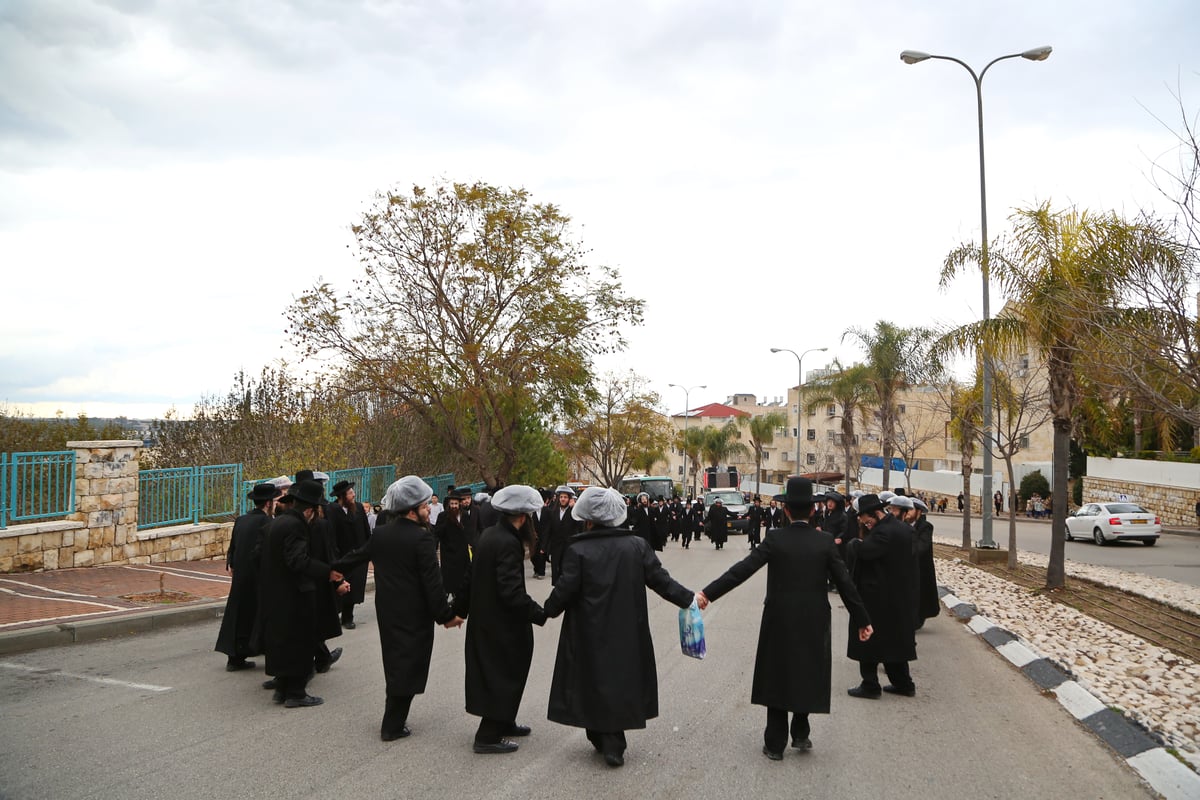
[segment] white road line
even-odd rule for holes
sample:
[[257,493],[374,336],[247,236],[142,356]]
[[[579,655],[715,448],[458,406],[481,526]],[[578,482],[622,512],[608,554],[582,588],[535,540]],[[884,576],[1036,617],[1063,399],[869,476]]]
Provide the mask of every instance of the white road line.
[[214,576],[214,574],[201,571],[185,570],[167,567],[149,567],[125,566],[126,569],[141,572],[148,572],[152,573],[163,572],[169,575],[185,578],[191,580],[203,580],[211,582],[223,583],[227,584],[231,583],[231,578],[218,576]]
[[[88,612],[44,618],[32,619],[6,623],[0,623],[0,629],[21,625],[29,625],[39,623],[53,623],[82,618],[114,614],[114,611],[99,611],[95,612]],[[137,609],[117,609],[133,611]]]
[[0,592],[30,599],[34,599],[51,602],[61,602],[79,604],[94,606],[112,610],[128,610],[127,607],[117,606],[109,604],[97,602],[66,598],[50,597],[26,594],[2,587],[0,587]]
[[0,668],[32,674],[36,674],[75,679],[106,685],[111,685],[126,688],[158,692],[170,691],[172,687],[123,681],[115,679],[71,673],[58,670],[41,668],[10,662],[0,662]]
[[93,598],[97,595],[83,594],[58,590],[25,582],[7,578],[0,578],[1,581],[59,595],[78,597],[89,597]]

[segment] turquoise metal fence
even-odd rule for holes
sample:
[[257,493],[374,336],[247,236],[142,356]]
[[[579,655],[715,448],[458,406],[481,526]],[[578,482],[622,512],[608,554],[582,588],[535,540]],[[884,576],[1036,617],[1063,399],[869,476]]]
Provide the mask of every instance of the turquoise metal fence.
[[455,477],[454,473],[448,473],[421,478],[432,487],[434,494],[436,494],[444,501],[445,497],[450,486],[454,485]]
[[73,513],[75,509],[75,451],[52,451],[48,452],[20,452],[0,455],[0,528],[6,528],[8,524],[60,517]]
[[236,517],[242,507],[242,466],[238,464],[144,470],[139,471],[138,494],[138,530],[144,529]]

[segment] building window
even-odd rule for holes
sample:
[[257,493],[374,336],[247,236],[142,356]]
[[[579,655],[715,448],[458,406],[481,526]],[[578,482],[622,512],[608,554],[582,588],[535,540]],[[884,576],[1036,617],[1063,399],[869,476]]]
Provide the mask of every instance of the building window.
[[899,414],[904,414],[906,411],[906,405],[904,404],[899,404],[897,408],[898,415]]
[[682,476],[683,474],[684,476],[684,468],[681,464],[678,468],[678,474]]
[[827,455],[825,465],[827,470],[833,470],[835,467],[835,458],[831,455]]
[[827,430],[827,441],[836,441],[837,433],[833,430]]
[[764,450],[762,457],[763,462],[765,462],[769,461],[770,456],[770,452]]
[[798,436],[798,428],[792,428],[791,438],[797,438]]
[[816,441],[816,433],[815,429],[807,429],[806,434],[806,439],[810,441]]
[[1024,435],[1020,437],[1019,446],[1022,449],[1028,449],[1030,445],[1030,440],[1028,435]]
[[837,409],[836,404],[827,404],[826,412],[828,416],[832,417],[837,415]]
[[816,454],[812,453],[806,453],[806,464],[811,465],[816,464]]

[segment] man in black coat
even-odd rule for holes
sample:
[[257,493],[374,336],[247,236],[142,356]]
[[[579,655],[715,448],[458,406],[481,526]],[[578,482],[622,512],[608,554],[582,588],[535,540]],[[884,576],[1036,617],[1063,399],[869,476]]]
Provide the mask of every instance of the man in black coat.
[[[343,480],[334,485],[331,496],[337,500],[325,507],[334,530],[338,553],[348,553],[365,545],[371,534],[370,526],[363,508],[356,500],[355,483]],[[368,566],[364,563],[345,576],[351,587],[341,598],[341,627],[354,630],[357,626],[354,620],[354,606],[364,602]]]
[[571,537],[580,531],[581,527],[573,515],[571,508],[575,498],[575,492],[567,485],[559,485],[555,491],[555,500],[553,504],[543,509],[539,521],[538,535],[541,549],[550,562],[552,583],[556,583],[562,571],[563,554]]
[[468,546],[473,548],[477,542],[481,529],[478,511],[473,502],[473,496],[470,488],[462,488],[456,491],[460,501],[460,518],[467,537]]
[[470,563],[468,583],[455,600],[454,611],[460,617],[467,618],[465,692],[467,713],[481,717],[472,746],[476,754],[512,753],[519,745],[504,737],[529,735],[531,729],[516,722],[533,655],[533,624],[544,625],[546,613],[526,592],[524,562],[533,540],[532,517],[542,506],[541,496],[533,487],[516,485],[500,488],[490,502],[500,518],[497,523],[482,532]]
[[452,596],[461,591],[467,578],[471,555],[467,541],[466,531],[462,525],[460,499],[456,496],[449,496],[444,509],[433,526],[433,535],[438,549],[443,587]]
[[914,528],[917,568],[916,611],[916,629],[922,628],[926,619],[938,616],[940,612],[940,602],[937,589],[935,565],[933,553],[933,539],[934,527],[927,517],[928,507],[925,502],[917,498],[912,498],[914,508],[906,513],[904,520]]
[[293,485],[287,493],[294,499],[294,507],[276,518],[270,526],[266,550],[263,556],[264,641],[266,660],[266,673],[274,677],[275,700],[290,708],[320,705],[324,700],[307,694],[306,687],[312,672],[313,654],[317,646],[316,593],[327,590],[331,583],[341,583],[343,575],[328,563],[313,558],[310,552],[310,539],[318,507],[323,501],[323,490],[319,482],[304,479]]
[[811,749],[809,714],[830,712],[831,660],[831,611],[826,590],[827,580],[835,583],[862,642],[871,637],[870,619],[829,534],[810,527],[815,500],[809,479],[789,477],[786,494],[777,496],[792,524],[768,532],[765,540],[744,559],[699,592],[701,609],[741,584],[766,564],[767,584],[753,678],[751,702],[768,708],[763,751],[771,760],[781,760],[789,731],[788,712],[794,714],[790,728],[792,746],[803,751]]
[[656,527],[658,515],[658,510],[651,506],[648,493],[643,492],[636,497],[637,502],[630,513],[629,527],[653,549],[661,551],[662,547],[657,545],[657,538]]
[[573,511],[587,529],[574,537],[565,553],[562,576],[544,606],[548,618],[565,613],[559,640],[548,707],[549,720],[585,729],[589,741],[611,767],[621,766],[626,745],[625,730],[642,728],[658,714],[656,661],[648,621],[646,587],[680,608],[687,608],[697,596],[672,579],[644,539],[619,526],[627,515],[623,498],[616,490],[588,487],[579,497]]
[[882,662],[891,683],[881,690],[898,695],[913,696],[915,691],[908,662],[916,659],[915,637],[913,532],[910,527],[887,511],[879,496],[867,493],[858,499],[858,518],[869,531],[864,539],[850,539],[847,550],[853,579],[870,617],[875,632],[869,641],[861,642],[852,636],[848,642],[847,657],[860,663],[861,684],[848,690],[849,696],[872,699],[880,697],[881,689],[878,679],[878,666]]
[[417,476],[411,475],[394,482],[386,491],[383,503],[385,510],[394,514],[387,523],[378,526],[364,547],[342,557],[336,565],[339,570],[348,570],[368,561],[373,563],[375,571],[375,601],[385,675],[386,699],[380,734],[382,741],[392,741],[412,734],[406,723],[414,696],[425,691],[433,647],[435,622],[451,628],[462,624],[449,605],[441,580],[433,537],[427,528],[432,489]]
[[758,546],[761,540],[761,527],[763,522],[764,512],[762,505],[761,497],[756,495],[750,508],[747,513],[747,526],[746,531],[750,549],[753,550]]
[[215,651],[227,654],[227,671],[235,671],[253,668],[255,663],[246,660],[253,652],[251,637],[258,613],[259,575],[260,558],[266,529],[271,520],[272,505],[281,492],[273,483],[258,483],[246,497],[254,503],[255,508],[235,520],[227,553],[226,568],[232,576],[230,589],[216,644]]
[[721,550],[728,539],[728,512],[720,499],[716,499],[709,510],[705,519],[705,524],[708,535],[714,544],[716,550]]

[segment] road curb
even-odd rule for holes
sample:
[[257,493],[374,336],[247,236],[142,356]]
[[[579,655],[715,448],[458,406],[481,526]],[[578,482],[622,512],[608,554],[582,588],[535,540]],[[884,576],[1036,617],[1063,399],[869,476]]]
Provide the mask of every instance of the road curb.
[[1062,707],[1118,754],[1156,791],[1169,800],[1187,800],[1200,797],[1200,776],[1166,750],[1161,735],[1145,729],[1122,713],[1108,707],[1075,680],[1071,675],[1018,636],[996,625],[978,612],[976,608],[956,597],[950,587],[938,586],[941,601],[953,615],[966,623],[965,627],[985,641],[1044,692],[1053,693]]
[[149,632],[187,624],[221,618],[226,603],[225,599],[176,607],[146,610],[92,619],[52,624],[0,633],[0,655],[6,655],[49,647],[97,641],[125,635]]

